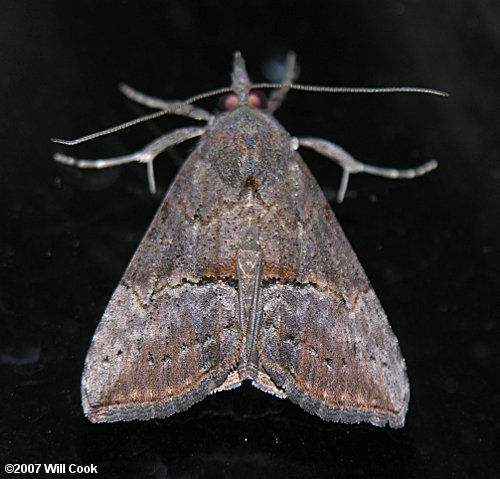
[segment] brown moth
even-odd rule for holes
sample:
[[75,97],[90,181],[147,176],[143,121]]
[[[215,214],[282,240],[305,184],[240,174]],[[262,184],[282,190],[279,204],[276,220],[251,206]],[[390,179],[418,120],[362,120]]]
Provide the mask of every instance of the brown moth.
[[[151,161],[165,148],[194,137],[202,137],[177,175],[113,295],[98,326],[86,358],[81,387],[83,410],[92,423],[162,418],[185,410],[211,393],[235,388],[248,378],[259,389],[289,400],[326,420],[353,423],[365,421],[377,426],[403,427],[409,400],[409,386],[404,359],[386,316],[358,260],[317,183],[296,150],[299,145],[308,146],[340,164],[344,171],[339,200],[344,196],[349,173],[366,172],[392,178],[415,177],[436,167],[433,161],[412,170],[385,169],[362,164],[333,143],[315,138],[292,138],[272,115],[290,88],[314,89],[291,84],[294,58],[290,57],[286,84],[261,86],[277,86],[266,108],[255,94],[240,53],[235,53],[231,94],[224,100],[227,110],[214,116],[189,104],[203,95],[184,102],[165,102],[122,85],[122,91],[131,99],[162,111],[145,119],[172,112],[208,122],[206,126],[181,128],[160,137],[137,153],[113,159],[79,160],[57,153],[56,160],[81,167],[99,168],[135,161],[147,163],[151,188],[155,188]],[[67,144],[75,144],[123,127],[118,127],[73,141],[55,140]],[[403,88],[360,91],[412,91],[441,94],[432,90]],[[129,126],[145,118],[124,124]]]

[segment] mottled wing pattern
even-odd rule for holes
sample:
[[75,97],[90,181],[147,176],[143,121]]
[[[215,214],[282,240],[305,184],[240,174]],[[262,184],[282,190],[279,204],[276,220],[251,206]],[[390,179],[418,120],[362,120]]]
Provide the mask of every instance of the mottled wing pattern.
[[[260,340],[260,364],[263,379],[267,374],[281,392],[306,410],[327,420],[354,423],[365,421],[381,426],[389,422],[392,427],[402,427],[409,400],[409,387],[404,360],[400,352],[398,343],[385,314],[364,272],[317,183],[300,157],[296,155],[289,161],[289,170],[285,178],[290,183],[276,190],[264,200],[276,213],[270,221],[279,234],[265,252],[264,283],[262,291],[263,316]],[[257,380],[256,386],[266,389],[266,384]],[[261,244],[268,245],[268,240],[261,236]]]
[[[82,400],[85,413],[94,423],[165,417],[185,409],[212,392],[235,387],[247,378],[263,390],[291,400],[326,420],[357,423],[364,420],[376,425],[403,426],[409,399],[409,386],[404,362],[396,338],[362,268],[313,176],[292,148],[295,143],[272,116],[253,107],[249,99],[251,86],[241,55],[236,52],[232,77],[237,106],[211,119],[200,142],[177,176],[111,299],[94,336],[86,359],[82,382]],[[167,134],[131,156],[139,161],[168,145]],[[124,162],[121,156],[110,163]]]
[[[96,331],[86,359],[82,382],[82,401],[86,415],[94,422],[107,422],[168,416],[186,409],[219,387],[236,366],[241,347],[242,335],[237,316],[237,293],[232,276],[235,270],[236,245],[229,243],[233,236],[224,230],[234,227],[230,217],[222,224],[215,210],[221,207],[219,180],[196,150],[187,161],[171,187],[115,292]],[[232,205],[221,205],[230,211]],[[190,192],[186,197],[186,183]]]

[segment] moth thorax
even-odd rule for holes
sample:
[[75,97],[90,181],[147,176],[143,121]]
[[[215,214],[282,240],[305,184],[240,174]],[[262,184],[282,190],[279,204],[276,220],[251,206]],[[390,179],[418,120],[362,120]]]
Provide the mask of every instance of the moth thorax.
[[224,183],[236,188],[250,188],[257,189],[266,182],[267,177],[270,172],[283,171],[283,151],[287,151],[287,134],[276,122],[272,122],[263,112],[250,108],[241,107],[225,115],[220,123],[216,125],[217,129],[211,131],[207,152]]

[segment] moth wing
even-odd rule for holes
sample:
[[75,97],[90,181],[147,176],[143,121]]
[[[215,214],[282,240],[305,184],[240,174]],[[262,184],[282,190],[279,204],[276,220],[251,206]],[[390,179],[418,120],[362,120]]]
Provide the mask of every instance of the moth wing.
[[235,387],[240,384],[230,373],[235,369],[242,339],[237,316],[237,294],[229,273],[235,270],[233,245],[219,245],[219,238],[227,237],[221,229],[229,226],[218,222],[217,210],[222,204],[216,193],[220,190],[219,180],[196,149],[188,159],[169,190],[111,299],[93,338],[86,360],[82,380],[82,402],[85,414],[92,422],[107,422],[164,417],[186,409],[220,387]]
[[366,421],[379,426],[389,423],[393,427],[403,427],[409,399],[409,385],[404,361],[395,336],[384,312],[360,264],[317,183],[300,157],[296,155],[289,161],[288,184],[274,191],[266,201],[275,205],[276,214],[270,222],[269,230],[280,230],[279,239],[265,252],[264,285],[261,293],[263,308],[262,328],[260,338],[260,375],[254,385],[274,393],[266,384],[272,381],[279,396],[286,396],[309,412],[318,415],[325,420],[355,423]]

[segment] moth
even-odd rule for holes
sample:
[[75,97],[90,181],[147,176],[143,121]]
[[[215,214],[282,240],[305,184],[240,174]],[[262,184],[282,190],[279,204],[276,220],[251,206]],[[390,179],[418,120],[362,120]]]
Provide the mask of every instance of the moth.
[[[336,162],[344,169],[338,200],[344,197],[349,174],[363,172],[393,178],[413,178],[436,168],[435,160],[410,170],[387,169],[363,164],[332,142],[317,138],[293,138],[273,116],[290,88],[317,91],[379,92],[408,91],[443,94],[434,90],[410,88],[366,89],[311,87],[292,84],[294,57],[290,55],[284,84],[251,84],[241,54],[235,53],[231,87],[181,101],[162,101],[123,85],[121,89],[131,99],[160,111],[111,129],[71,141],[53,140],[70,146],[169,112],[207,122],[204,126],[186,127],[164,134],[134,154],[102,160],[82,160],[56,153],[56,161],[80,167],[100,168],[137,161],[147,163],[150,186],[154,190],[153,159],[166,148],[198,136],[199,142],[180,170],[117,287],[96,330],[86,358],[81,385],[83,412],[93,423],[163,418],[184,410],[212,393],[236,388],[247,379],[260,390],[288,399],[327,421],[350,423],[368,422],[377,426],[403,427],[409,401],[409,385],[404,359],[386,316],[358,260],[318,184],[296,150],[300,146],[307,146]],[[214,115],[191,104],[196,100],[220,92],[229,94],[223,99],[224,111]],[[275,88],[267,104],[254,90],[258,87]]]

